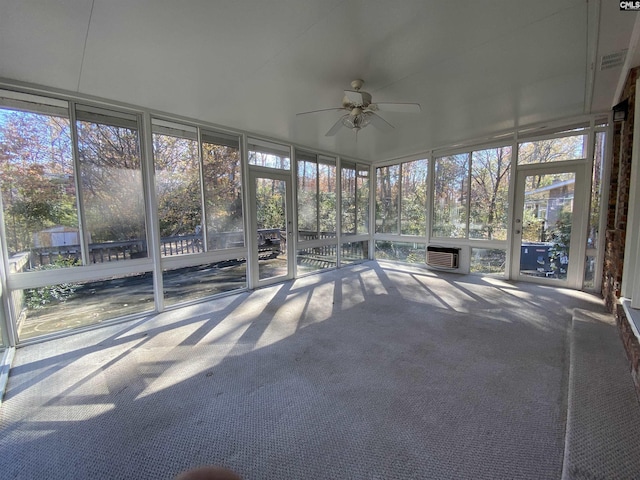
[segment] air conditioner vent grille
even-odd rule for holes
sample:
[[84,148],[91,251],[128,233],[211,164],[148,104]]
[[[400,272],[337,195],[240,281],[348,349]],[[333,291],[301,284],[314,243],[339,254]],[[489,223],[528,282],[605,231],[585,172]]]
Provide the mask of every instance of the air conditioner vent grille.
[[427,264],[434,267],[453,269],[458,269],[459,248],[438,247],[430,246],[427,249]]
[[626,60],[627,48],[618,52],[602,56],[600,63],[600,71],[605,70],[622,66]]

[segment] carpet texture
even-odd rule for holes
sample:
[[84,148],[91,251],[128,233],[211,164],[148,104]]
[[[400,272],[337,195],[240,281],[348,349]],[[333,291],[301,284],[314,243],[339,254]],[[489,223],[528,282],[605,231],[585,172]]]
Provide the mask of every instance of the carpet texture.
[[572,323],[569,390],[565,464],[563,471],[563,480],[601,480],[610,479],[623,480],[640,479],[640,406],[629,371],[629,367],[613,317],[575,309]]
[[601,299],[584,293],[481,277],[432,272],[404,266],[370,262],[157,315],[147,320],[122,324],[18,349],[0,414],[0,477],[28,479],[170,479],[180,471],[200,465],[215,464],[236,470],[244,479],[558,479],[562,476],[569,355],[567,334],[575,308],[604,313]]

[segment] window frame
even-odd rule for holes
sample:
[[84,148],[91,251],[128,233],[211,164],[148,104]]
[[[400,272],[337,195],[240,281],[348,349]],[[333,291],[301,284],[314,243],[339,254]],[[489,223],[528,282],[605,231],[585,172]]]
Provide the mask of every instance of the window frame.
[[[241,134],[214,128],[194,122],[186,121],[163,115],[151,114],[149,120],[151,128],[150,138],[153,134],[153,119],[167,125],[182,126],[195,130],[195,140],[197,141],[201,213],[203,240],[203,251],[189,254],[164,256],[160,252],[162,240],[158,228],[157,235],[157,242],[158,256],[160,262],[156,269],[162,278],[164,270],[173,270],[181,268],[194,267],[207,263],[213,263],[236,258],[246,258],[248,249],[246,228],[247,222],[246,213],[245,176],[243,149],[243,138]],[[237,146],[240,159],[241,186],[243,239],[244,245],[236,247],[221,249],[210,249],[208,243],[208,229],[206,228],[207,212],[203,167],[204,158],[202,144],[207,142],[203,140],[208,135],[218,135],[222,138],[237,140]],[[159,214],[157,206],[155,172],[152,177],[153,189],[153,201],[155,205],[153,211],[155,217],[154,226],[159,222]],[[154,171],[155,162],[153,150],[151,144],[150,153],[152,167],[150,171]],[[184,305],[196,302],[187,302],[185,303],[177,303],[171,307]],[[158,299],[163,304],[158,308],[161,312],[164,308],[163,299]]]
[[[9,258],[6,242],[2,242],[2,285],[3,301],[10,316],[4,318],[0,333],[4,336],[0,348],[34,343],[100,327],[107,324],[125,321],[165,310],[162,292],[162,276],[165,269],[195,266],[210,262],[223,261],[233,258],[246,258],[246,205],[245,196],[246,158],[244,147],[245,137],[243,133],[224,129],[202,122],[194,122],[140,108],[108,101],[102,101],[74,94],[52,93],[45,89],[8,86],[0,83],[0,108],[46,115],[58,115],[69,119],[74,182],[76,190],[76,198],[83,264],[78,266],[50,270],[10,273],[8,266]],[[154,186],[151,118],[188,125],[198,130],[199,151],[201,147],[200,131],[237,139],[242,205],[242,223],[245,247],[209,251],[196,255],[185,255],[180,258],[163,260],[159,258],[159,232],[154,225],[157,221]],[[80,185],[78,120],[128,128],[134,127],[137,137],[137,153],[144,203],[145,234],[149,253],[147,257],[91,264],[88,260],[88,237],[85,232],[84,207]],[[18,319],[13,309],[12,292],[55,285],[60,283],[61,274],[68,283],[97,281],[109,278],[149,273],[153,275],[155,309],[108,320],[103,323],[91,324],[76,328],[68,328],[27,339],[20,339],[18,333]],[[4,214],[0,211],[0,229],[5,239]],[[169,308],[200,302],[205,298],[173,305]],[[101,122],[105,115],[111,120],[120,118],[123,120]],[[248,284],[245,280],[243,288],[234,292],[246,290]],[[78,119],[77,110],[83,110]],[[226,295],[226,291],[213,296]]]
[[[7,263],[9,258],[6,243],[2,243],[4,268],[7,273],[7,288],[11,290],[18,288],[35,288],[45,286],[59,280],[60,274],[64,271],[65,278],[69,277],[70,281],[88,280],[96,280],[105,276],[132,273],[151,270],[152,264],[150,258],[130,259],[117,264],[111,262],[99,264],[92,264],[88,259],[88,236],[86,232],[86,225],[80,179],[76,109],[78,105],[93,112],[113,113],[117,117],[120,113],[131,122],[137,122],[138,144],[140,161],[141,183],[144,190],[145,169],[142,114],[134,110],[123,108],[122,112],[83,100],[79,102],[72,99],[66,100],[54,98],[52,102],[59,104],[64,101],[68,104],[68,116],[70,123],[70,128],[74,169],[74,180],[76,187],[76,199],[78,219],[78,227],[81,240],[80,244],[82,252],[82,265],[52,270],[29,272],[11,273]],[[23,94],[31,100],[42,98],[46,102],[49,96],[37,94]],[[4,227],[4,213],[0,212],[1,225],[3,238],[6,234]],[[145,228],[148,236],[149,215],[145,207]],[[50,109],[46,108],[44,112],[33,109],[27,110],[33,113],[52,114]],[[6,106],[4,102],[0,102],[0,108],[14,110],[12,106]],[[22,97],[21,92],[8,92],[15,93],[17,98]],[[8,91],[1,89],[0,98]]]
[[[433,191],[429,198],[431,209],[429,220],[428,232],[429,240],[447,244],[466,245],[476,248],[505,248],[510,238],[509,234],[512,214],[514,173],[516,168],[514,160],[515,142],[500,141],[484,144],[470,145],[465,148],[449,150],[441,150],[432,152],[433,158],[431,165],[432,178],[431,183]],[[477,152],[500,149],[501,148],[511,148],[511,156],[509,170],[509,180],[507,184],[507,201],[508,205],[506,229],[507,235],[505,240],[496,239],[474,238],[470,236],[472,182],[473,178],[473,154]],[[466,207],[465,235],[461,237],[438,236],[433,233],[436,206],[435,201],[435,164],[439,158],[456,156],[457,155],[467,155],[467,170]]]
[[[452,242],[468,241],[472,239],[469,238],[470,206],[470,199],[471,169],[472,150],[463,151],[465,152],[445,154],[433,157],[432,163],[433,179],[433,188],[430,201],[431,211],[431,221],[430,225],[429,238],[439,241]],[[436,166],[438,159],[456,157],[466,155],[466,177],[465,200],[463,207],[465,215],[465,232],[464,236],[441,236],[434,234],[434,228],[436,209]],[[463,178],[461,175],[459,178]]]
[[[297,268],[298,256],[303,250],[318,248],[336,248],[336,268],[339,264],[339,239],[342,235],[340,231],[341,226],[340,217],[341,211],[339,207],[341,200],[341,171],[340,158],[315,152],[311,150],[300,148],[294,148],[294,167],[291,171],[295,172],[294,192],[295,242],[295,273],[294,278],[298,276]],[[318,238],[304,240],[300,238],[300,228],[299,180],[299,168],[300,162],[312,163],[315,172],[314,205],[314,222]],[[320,165],[333,166],[335,175],[334,191],[335,199],[334,221],[336,229],[334,237],[320,238],[321,229],[320,189]],[[316,271],[303,273],[302,276],[316,273]]]

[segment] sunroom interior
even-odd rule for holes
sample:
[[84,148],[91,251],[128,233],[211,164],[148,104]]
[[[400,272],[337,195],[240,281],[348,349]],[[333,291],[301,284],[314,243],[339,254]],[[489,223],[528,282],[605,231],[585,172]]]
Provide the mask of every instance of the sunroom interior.
[[[616,344],[629,358],[628,384],[640,392],[638,329],[640,325],[640,233],[638,134],[634,137],[635,91],[640,63],[640,19],[628,6],[592,0],[417,2],[296,0],[220,2],[113,2],[90,0],[0,2],[0,146],[1,177],[0,240],[2,392],[12,379],[11,365],[21,352],[118,325],[141,325],[163,316],[233,302],[240,295],[325,276],[351,275],[355,268],[390,269],[471,281],[579,292],[596,299],[617,318],[621,339]],[[367,92],[377,101],[372,124],[350,125],[342,102],[353,92]],[[421,105],[417,114],[383,109],[387,102]]]

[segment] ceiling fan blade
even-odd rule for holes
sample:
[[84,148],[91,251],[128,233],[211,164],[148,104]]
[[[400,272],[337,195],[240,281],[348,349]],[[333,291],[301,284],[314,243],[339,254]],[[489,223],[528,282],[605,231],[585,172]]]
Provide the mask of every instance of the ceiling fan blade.
[[333,136],[341,129],[343,125],[342,121],[344,117],[345,116],[341,116],[338,120],[330,129],[325,135],[326,137]]
[[327,111],[340,111],[345,109],[342,107],[333,107],[335,108],[330,108],[317,110],[304,112],[298,113],[295,115],[297,116],[316,113]]
[[345,96],[349,102],[350,103],[357,106],[362,105],[364,104],[364,100],[362,92],[349,90],[345,90],[344,93]]
[[378,115],[372,112],[369,112],[366,114],[371,124],[377,128],[382,129],[380,130],[388,131],[395,128],[395,127]]
[[416,103],[393,103],[384,102],[380,103],[375,103],[376,107],[375,110],[380,111],[390,112],[407,113],[420,113],[421,109],[420,104]]

